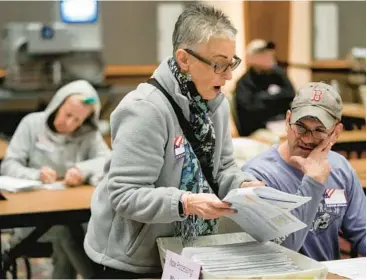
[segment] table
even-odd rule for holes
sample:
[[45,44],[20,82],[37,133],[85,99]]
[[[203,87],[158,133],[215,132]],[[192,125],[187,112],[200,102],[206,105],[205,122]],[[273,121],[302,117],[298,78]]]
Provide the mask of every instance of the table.
[[335,274],[328,272],[327,277],[326,275],[326,279],[348,279],[348,278]]
[[25,247],[31,243],[35,242],[54,225],[68,225],[72,226],[88,221],[90,217],[90,202],[94,187],[86,185],[77,187],[69,188],[62,190],[35,190],[27,192],[17,193],[3,193],[4,197],[8,200],[0,201],[0,229],[31,226],[36,228],[31,234],[16,246],[9,251],[5,256],[1,256],[1,247],[0,250],[0,278],[3,279],[6,272],[14,259],[21,255]]
[[[104,69],[104,74],[106,78],[111,77],[132,76],[141,76],[148,77],[152,75],[154,71],[154,70],[159,66],[154,64],[148,65],[117,65],[111,64],[113,65],[106,65]],[[4,78],[6,74],[5,70],[0,68],[0,78]]]
[[351,131],[343,131],[341,132],[337,141],[337,143],[346,143],[361,142],[365,142],[366,140],[366,131],[364,130],[353,130]]
[[363,104],[351,103],[344,103],[343,106],[343,110],[342,115],[346,117],[350,117],[364,119],[366,118],[366,109],[364,105]]
[[346,153],[346,158],[351,158],[353,153],[359,158],[364,157],[363,154],[366,150],[366,131],[364,130],[353,130],[351,131],[344,131],[340,134],[338,139],[336,143],[333,145],[332,150]]
[[343,105],[342,122],[346,130],[365,129],[366,125],[366,117],[365,106],[362,104],[348,103],[344,103]]
[[[15,91],[0,87],[0,106],[1,110],[5,111],[13,110],[25,107],[32,105],[32,103],[41,101],[45,102],[49,102],[54,95],[57,89],[44,90],[38,91]],[[135,89],[137,87],[120,85],[118,86],[112,86],[96,87],[96,91],[97,91],[101,99],[107,98],[107,104],[103,104],[101,111],[104,111],[106,106],[117,101],[114,99],[119,99],[119,100],[129,92]],[[23,102],[24,104],[19,103]]]
[[362,159],[352,159],[348,160],[351,165],[356,172],[363,188],[366,188],[366,159],[364,158]]
[[[11,90],[1,87],[0,88],[0,102],[2,103],[9,102],[15,100],[26,100],[45,99],[52,98],[56,91],[56,89],[44,90],[37,91],[33,90],[25,91],[17,91]],[[107,96],[111,94],[116,94],[116,91],[119,91],[120,88],[124,89],[126,87],[122,87],[120,86],[118,87],[106,87],[96,88],[100,96]]]
[[[94,186],[85,185],[83,186],[69,188],[62,190],[35,190],[26,192],[14,193],[3,192],[3,194],[7,200],[5,201],[0,201],[0,229],[19,227],[34,226],[38,223],[43,222],[46,216],[56,216],[56,214],[65,214],[65,212],[76,212],[85,210],[89,211],[90,207],[90,202],[91,196],[94,190]],[[58,220],[65,220],[58,218],[52,222],[57,225]],[[12,220],[16,217],[16,221]]]

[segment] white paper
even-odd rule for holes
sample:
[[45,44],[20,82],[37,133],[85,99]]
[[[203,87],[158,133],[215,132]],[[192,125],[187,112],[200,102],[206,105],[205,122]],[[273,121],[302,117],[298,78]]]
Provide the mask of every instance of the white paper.
[[11,192],[17,192],[31,190],[36,187],[38,187],[42,186],[42,182],[41,181],[31,180],[21,179],[8,176],[0,176],[0,189],[3,190]]
[[202,267],[197,263],[193,261],[175,253],[167,250],[166,255],[166,259],[163,271],[162,278],[160,279],[199,279],[200,272]]
[[52,190],[61,190],[66,188],[66,185],[62,182],[57,182],[49,184],[44,184],[40,187],[42,188]]
[[282,237],[306,227],[306,225],[291,214],[289,211],[296,208],[309,201],[312,197],[303,197],[286,193],[265,186],[263,187],[258,187],[242,188],[231,190],[223,200],[232,204],[232,208],[238,211],[236,214],[229,215],[228,217],[236,222],[247,233],[260,242],[271,240]]
[[56,182],[49,184],[44,184],[40,181],[36,180],[31,180],[23,179],[7,176],[0,176],[0,190],[2,190],[10,192],[18,192],[27,191],[35,189],[61,190],[66,188],[66,185],[62,182]]
[[182,255],[196,262],[202,266],[202,270],[213,274],[227,276],[227,275],[256,276],[280,273],[288,273],[294,271],[300,271],[300,269],[283,251],[276,247],[272,246],[268,243],[249,242],[247,243],[227,245],[202,247],[187,247],[182,250]]
[[356,258],[331,261],[321,262],[326,266],[327,266],[329,272],[335,274],[352,279],[366,279],[366,258],[364,257],[362,258]]

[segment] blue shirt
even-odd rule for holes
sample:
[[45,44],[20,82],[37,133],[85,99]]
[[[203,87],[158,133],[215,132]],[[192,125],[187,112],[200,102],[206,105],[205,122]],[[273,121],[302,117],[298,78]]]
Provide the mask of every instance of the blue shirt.
[[[242,170],[252,174],[259,180],[266,182],[271,187],[289,193],[312,197],[311,201],[293,210],[292,214],[309,226],[291,234],[282,242],[283,246],[300,252],[318,261],[324,261],[340,259],[338,236],[339,229],[342,231],[345,237],[360,254],[366,256],[366,198],[361,185],[354,170],[346,159],[341,155],[335,152],[330,151],[327,156],[329,162],[331,166],[331,172],[325,184],[321,184],[285,162],[281,157],[275,146],[257,157],[247,162],[242,168]],[[346,197],[346,204],[329,205],[325,203],[324,196],[328,193],[328,189],[343,189]]]

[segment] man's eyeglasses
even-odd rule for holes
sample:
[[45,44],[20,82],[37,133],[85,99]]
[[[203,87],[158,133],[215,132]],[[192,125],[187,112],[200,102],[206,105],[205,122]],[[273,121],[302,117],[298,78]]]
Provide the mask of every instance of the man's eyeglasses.
[[292,123],[294,124],[290,124],[290,128],[291,128],[293,132],[301,136],[303,136],[310,132],[313,138],[320,140],[324,140],[334,132],[334,130],[329,134],[326,130],[320,129],[311,130],[299,123]]
[[201,56],[193,51],[189,49],[184,49],[185,51],[202,62],[208,65],[213,67],[215,73],[218,74],[220,74],[224,73],[229,67],[232,71],[234,70],[238,67],[241,62],[241,59],[235,55],[233,58],[233,61],[230,63],[219,63],[213,62]]

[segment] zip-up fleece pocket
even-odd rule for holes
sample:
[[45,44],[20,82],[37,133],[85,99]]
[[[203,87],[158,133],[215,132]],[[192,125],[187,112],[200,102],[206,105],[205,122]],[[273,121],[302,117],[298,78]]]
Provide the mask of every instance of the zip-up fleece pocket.
[[129,244],[127,245],[126,252],[127,256],[131,257],[134,254],[145,238],[148,230],[149,228],[149,224],[145,224],[136,222],[134,221],[130,221],[131,225],[130,224],[131,229],[135,228],[135,230],[131,230],[130,233],[130,239],[131,237]]

